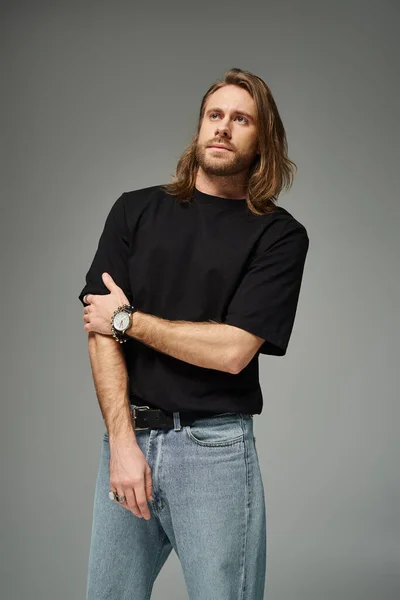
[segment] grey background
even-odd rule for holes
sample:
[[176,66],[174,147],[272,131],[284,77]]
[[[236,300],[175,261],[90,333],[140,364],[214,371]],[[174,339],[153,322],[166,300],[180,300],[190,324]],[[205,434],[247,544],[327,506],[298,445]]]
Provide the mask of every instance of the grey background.
[[[400,597],[399,408],[398,344],[399,336],[399,153],[398,10],[396,2],[284,2],[228,3],[167,4],[18,2],[2,4],[2,207],[1,234],[3,323],[2,327],[1,510],[1,596],[10,600],[80,600],[84,598],[94,490],[103,426],[92,382],[79,294],[110,206],[122,192],[168,181],[194,129],[201,97],[212,82],[234,65],[261,76],[271,87],[287,131],[290,155],[300,168],[293,189],[279,201],[307,227],[311,242],[294,331],[286,358],[260,357],[264,410],[255,420],[255,432],[267,499],[268,541],[266,598],[270,600],[387,600]],[[156,582],[152,598],[178,600],[188,598],[179,562],[173,552]]]

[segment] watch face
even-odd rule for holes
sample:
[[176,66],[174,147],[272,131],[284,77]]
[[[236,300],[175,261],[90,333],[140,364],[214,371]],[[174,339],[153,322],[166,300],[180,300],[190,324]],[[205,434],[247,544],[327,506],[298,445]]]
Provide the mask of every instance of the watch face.
[[124,311],[119,311],[115,316],[113,320],[114,328],[118,331],[124,331],[128,327],[130,320],[130,314]]

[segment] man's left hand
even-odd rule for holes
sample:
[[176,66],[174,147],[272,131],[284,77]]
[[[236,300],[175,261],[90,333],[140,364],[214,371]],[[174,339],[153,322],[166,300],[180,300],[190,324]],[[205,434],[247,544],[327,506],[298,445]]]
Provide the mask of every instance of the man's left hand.
[[108,273],[103,273],[102,276],[103,281],[110,293],[105,295],[86,294],[83,299],[89,306],[84,307],[84,313],[83,320],[85,321],[84,330],[88,332],[95,332],[107,335],[112,335],[111,324],[111,318],[117,308],[122,305],[130,303],[122,289],[117,285]]

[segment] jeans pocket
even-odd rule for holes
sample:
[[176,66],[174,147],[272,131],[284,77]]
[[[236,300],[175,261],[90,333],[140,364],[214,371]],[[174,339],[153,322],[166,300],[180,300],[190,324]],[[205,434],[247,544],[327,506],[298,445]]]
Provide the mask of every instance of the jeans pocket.
[[240,416],[236,414],[226,414],[219,416],[196,419],[191,425],[186,425],[185,430],[190,440],[195,443],[202,446],[225,446],[238,443],[243,442],[244,438],[244,432]]

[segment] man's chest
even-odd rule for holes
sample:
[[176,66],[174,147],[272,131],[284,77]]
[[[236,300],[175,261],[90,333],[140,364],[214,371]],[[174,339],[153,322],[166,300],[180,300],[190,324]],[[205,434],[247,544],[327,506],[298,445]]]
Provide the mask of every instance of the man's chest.
[[201,319],[210,314],[218,314],[234,292],[251,258],[256,238],[254,230],[241,219],[222,214],[213,219],[209,214],[193,214],[181,212],[166,216],[161,214],[149,214],[136,229],[132,241],[128,264],[131,289],[134,298],[139,306],[144,310],[164,318]]

